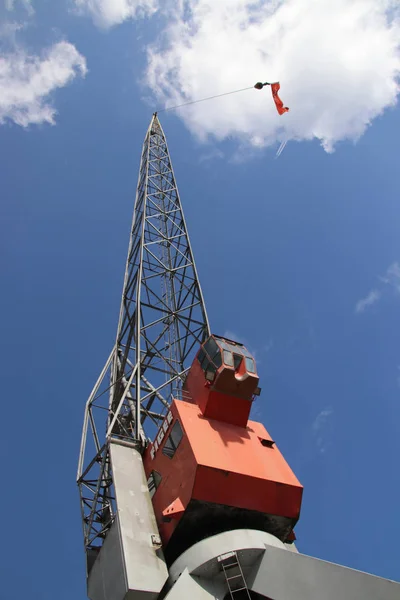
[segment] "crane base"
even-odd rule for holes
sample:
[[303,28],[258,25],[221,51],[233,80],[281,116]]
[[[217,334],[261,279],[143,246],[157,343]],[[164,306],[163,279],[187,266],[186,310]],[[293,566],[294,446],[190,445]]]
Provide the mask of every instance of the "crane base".
[[[284,544],[268,533],[252,530],[237,530],[219,534],[195,544],[173,563],[170,569],[170,576],[166,586],[158,599],[175,600],[186,598],[193,600],[223,600],[227,598],[266,598],[270,600],[336,600],[340,598],[348,600],[375,600],[379,598],[383,600],[398,600],[400,596],[400,584],[341,566],[303,555],[294,548]],[[240,564],[241,574],[227,577],[226,568],[221,565],[228,563],[229,554]],[[242,587],[236,592],[229,587],[234,585],[235,577]]]

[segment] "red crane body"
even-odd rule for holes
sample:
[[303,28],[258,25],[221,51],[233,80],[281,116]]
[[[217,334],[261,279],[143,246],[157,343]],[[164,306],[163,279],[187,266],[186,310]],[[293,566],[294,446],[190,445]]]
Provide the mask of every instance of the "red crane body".
[[283,541],[293,541],[293,528],[299,517],[303,489],[271,437],[262,424],[248,419],[254,395],[259,392],[255,362],[244,346],[223,338],[212,336],[202,346],[196,356],[186,378],[182,400],[175,399],[153,443],[146,450],[143,459],[159,530],[167,560],[171,562],[187,547],[204,538],[223,531],[247,527],[270,532]]

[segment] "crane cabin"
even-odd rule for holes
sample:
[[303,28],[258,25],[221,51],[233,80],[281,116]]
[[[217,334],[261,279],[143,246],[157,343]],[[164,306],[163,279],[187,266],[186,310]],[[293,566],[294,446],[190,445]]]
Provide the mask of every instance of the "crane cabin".
[[285,543],[294,540],[293,528],[299,518],[303,489],[275,443],[263,425],[249,419],[252,403],[260,391],[255,359],[244,345],[212,334],[200,347],[187,374],[181,397],[174,399],[154,441],[145,451],[143,461],[156,518],[167,562],[171,564],[186,548],[209,536],[234,529],[255,529],[271,533]]

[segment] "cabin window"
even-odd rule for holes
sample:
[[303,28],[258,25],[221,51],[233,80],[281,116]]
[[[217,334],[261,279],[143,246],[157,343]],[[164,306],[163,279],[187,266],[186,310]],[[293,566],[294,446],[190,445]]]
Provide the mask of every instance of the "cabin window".
[[219,343],[223,349],[230,351],[231,349],[230,345],[223,340],[219,339]]
[[208,356],[206,355],[204,360],[203,361],[201,366],[203,371],[206,372],[208,370],[210,363]]
[[249,357],[245,357],[246,370],[251,373],[255,373],[255,366],[254,361],[253,359]]
[[233,367],[234,365],[232,353],[226,350],[224,350],[223,355],[223,357],[225,365]]
[[239,367],[242,361],[243,357],[241,355],[235,354],[233,355],[234,359],[234,367],[236,371]]
[[164,455],[171,459],[173,458],[183,436],[183,432],[179,421],[177,420],[173,426],[170,433],[165,442],[162,451]]
[[209,358],[205,352],[201,364],[201,368],[202,368],[204,372],[208,366],[209,362]]
[[209,338],[209,340],[205,343],[204,348],[211,360],[213,360],[214,356],[219,352],[219,348],[217,344],[213,338]]
[[205,357],[205,353],[203,348],[201,348],[199,352],[197,357],[200,364],[201,365],[203,360]]
[[162,477],[161,476],[158,472],[153,470],[150,474],[150,475],[147,481],[150,497],[152,498],[161,482]]
[[218,348],[218,351],[216,355],[214,356],[213,361],[214,365],[218,368],[217,369],[222,365],[222,361],[221,352]]
[[222,364],[221,350],[213,338],[209,338],[209,339],[199,353],[198,358],[202,368],[204,372],[210,371],[215,372]]
[[210,372],[214,374],[215,374],[216,370],[217,370],[214,364],[210,362],[209,362],[205,370],[205,372]]

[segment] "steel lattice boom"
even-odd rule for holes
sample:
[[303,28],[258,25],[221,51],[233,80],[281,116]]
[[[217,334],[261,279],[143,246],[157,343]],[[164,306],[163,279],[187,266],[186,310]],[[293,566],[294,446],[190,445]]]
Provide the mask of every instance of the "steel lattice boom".
[[78,483],[80,490],[85,543],[90,564],[95,557],[114,519],[114,495],[109,453],[109,444],[111,438],[143,448],[149,438],[153,437],[170,404],[172,395],[177,396],[197,348],[209,333],[208,320],[165,137],[157,116],[154,114],[144,141],[124,283],[116,342],[86,405],[78,470]]

